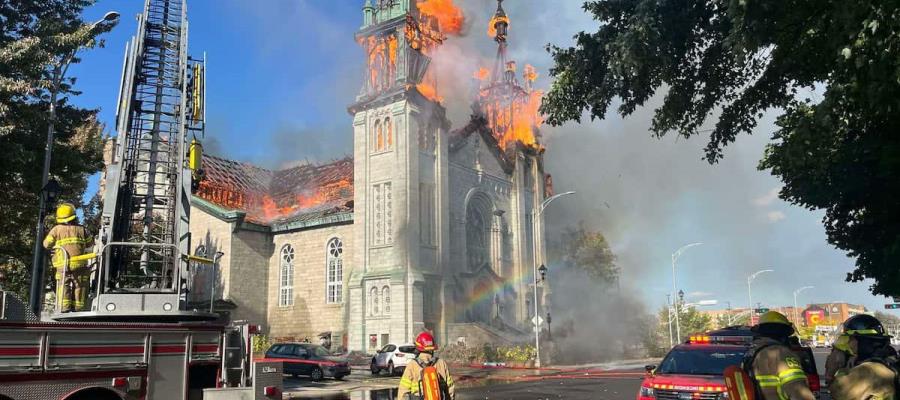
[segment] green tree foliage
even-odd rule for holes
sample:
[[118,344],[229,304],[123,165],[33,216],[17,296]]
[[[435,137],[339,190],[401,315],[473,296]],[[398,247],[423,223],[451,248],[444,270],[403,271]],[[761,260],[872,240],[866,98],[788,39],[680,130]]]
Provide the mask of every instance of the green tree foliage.
[[704,156],[712,164],[722,157],[723,149],[740,133],[751,133],[766,109],[781,111],[774,134],[760,165],[785,182],[779,197],[808,209],[825,209],[824,223],[829,242],[856,259],[856,269],[846,277],[851,281],[873,278],[872,293],[900,295],[900,163],[900,57],[900,3],[893,1],[854,0],[846,1],[788,0],[776,1],[676,0],[593,0],[583,6],[600,24],[595,32],[578,32],[574,48],[549,47],[557,65],[550,72],[556,79],[542,106],[554,126],[570,120],[580,121],[583,114],[603,119],[614,99],[621,100],[617,113],[627,117],[656,94],[663,94],[663,104],[656,109],[650,128],[658,138],[672,131],[679,136],[710,135]]
[[[91,47],[100,44],[93,38],[104,30],[91,30],[80,18],[82,10],[94,2],[86,0],[0,1],[0,148],[4,149],[0,162],[0,182],[4,183],[0,195],[0,265],[4,278],[0,285],[23,295],[27,293],[37,210],[46,140],[52,71],[59,62],[81,45]],[[56,138],[53,149],[52,177],[59,181],[63,189],[61,199],[80,206],[86,185],[86,177],[102,169],[102,126],[96,119],[97,110],[80,108],[71,104],[69,97],[79,94],[74,88],[75,78],[67,78],[60,86],[57,104]]]
[[603,234],[597,231],[588,231],[584,225],[580,224],[577,228],[567,228],[562,235],[562,251],[561,258],[566,265],[584,270],[592,278],[598,281],[608,283],[617,282],[619,270],[616,264],[616,258]]
[[716,317],[714,324],[714,328],[721,328],[729,326],[745,325],[749,325],[749,314],[742,314],[740,315],[731,315],[730,317],[727,315],[720,315]]
[[[704,314],[700,312],[694,307],[683,307],[679,306],[678,312],[681,335],[680,340],[676,340],[676,343],[681,342],[692,334],[696,333],[705,332],[713,328],[712,319],[709,315]],[[645,346],[649,345],[648,350],[650,354],[657,355],[661,352],[664,354],[669,348],[669,322],[671,313],[671,330],[673,337],[676,335],[676,325],[671,307],[664,306],[657,312],[657,321],[656,330],[653,339],[655,339],[655,347],[651,341],[645,341]]]
[[885,312],[880,311],[876,311],[874,314],[875,318],[882,322],[883,325],[888,326],[888,325],[895,326],[900,326],[900,318],[896,315]]

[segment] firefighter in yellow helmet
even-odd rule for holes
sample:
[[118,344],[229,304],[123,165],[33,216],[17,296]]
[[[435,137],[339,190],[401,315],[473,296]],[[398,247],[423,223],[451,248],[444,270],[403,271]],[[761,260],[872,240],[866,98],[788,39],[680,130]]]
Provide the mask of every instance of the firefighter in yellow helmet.
[[90,272],[87,266],[87,260],[72,260],[73,257],[84,255],[93,244],[93,238],[84,226],[78,224],[75,207],[69,203],[61,203],[56,210],[56,224],[48,233],[43,242],[44,248],[53,250],[52,263],[55,273],[58,305],[63,312],[80,311],[86,310],[86,303]]
[[873,316],[862,314],[849,318],[844,324],[844,333],[848,339],[847,344],[848,352],[855,357],[849,369],[845,368],[839,370],[829,385],[832,399],[837,400],[876,399],[894,399],[897,390],[898,378],[898,359],[896,350],[890,345],[890,336],[885,334],[884,328],[880,321]]
[[849,346],[850,336],[842,332],[834,341],[832,345],[832,349],[827,358],[825,364],[825,384],[829,385],[832,381],[839,370],[853,366],[854,355]]
[[758,335],[753,342],[744,364],[756,386],[760,399],[767,400],[815,400],[815,396],[809,388],[806,374],[802,368],[800,359],[788,346],[788,339],[794,332],[793,326],[783,314],[775,311],[769,311],[760,316],[758,324],[751,328]]
[[444,361],[434,356],[435,347],[433,335],[428,332],[422,332],[416,337],[415,344],[418,355],[415,359],[407,363],[398,387],[397,400],[451,400],[455,398],[454,382]]

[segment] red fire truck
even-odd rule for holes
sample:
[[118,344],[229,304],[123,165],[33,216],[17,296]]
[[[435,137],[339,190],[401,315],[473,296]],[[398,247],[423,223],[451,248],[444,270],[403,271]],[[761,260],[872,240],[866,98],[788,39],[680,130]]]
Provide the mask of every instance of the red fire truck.
[[[91,285],[85,309],[65,313],[58,304],[42,316],[39,303],[29,308],[14,295],[0,291],[0,400],[122,400],[281,399],[281,363],[252,362],[250,337],[255,328],[245,322],[232,322],[214,312],[214,296],[200,300],[193,277],[203,268],[216,270],[216,259],[190,256],[190,195],[203,177],[199,141],[205,131],[205,60],[187,57],[187,25],[185,0],[145,0],[144,12],[138,16],[137,35],[127,44],[117,115],[117,135],[106,171],[106,191],[95,253],[70,257],[61,249],[54,249],[64,261],[60,275],[66,277],[70,260],[90,260]],[[41,284],[33,284],[32,298],[43,299]],[[37,283],[43,282],[44,273],[38,264]],[[216,279],[211,280],[208,294],[214,290]]]

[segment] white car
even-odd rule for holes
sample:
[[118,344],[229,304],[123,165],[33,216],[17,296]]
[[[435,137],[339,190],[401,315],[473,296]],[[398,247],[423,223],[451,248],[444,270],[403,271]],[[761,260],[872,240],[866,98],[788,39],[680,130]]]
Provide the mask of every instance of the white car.
[[387,370],[390,375],[397,375],[401,373],[408,363],[416,357],[416,349],[414,345],[408,344],[397,345],[393,344],[387,344],[381,349],[377,351],[376,355],[372,358],[370,368],[373,375],[377,375],[383,370]]

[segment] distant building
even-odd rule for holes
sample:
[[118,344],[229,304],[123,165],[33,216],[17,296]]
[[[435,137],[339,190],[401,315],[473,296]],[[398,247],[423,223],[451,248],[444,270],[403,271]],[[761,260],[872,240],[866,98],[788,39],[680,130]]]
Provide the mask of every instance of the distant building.
[[826,303],[810,304],[803,312],[806,322],[813,322],[809,320],[810,317],[820,313],[824,318],[824,323],[818,323],[821,324],[836,325],[840,324],[847,319],[855,315],[864,314],[872,314],[865,306],[839,302],[833,303]]

